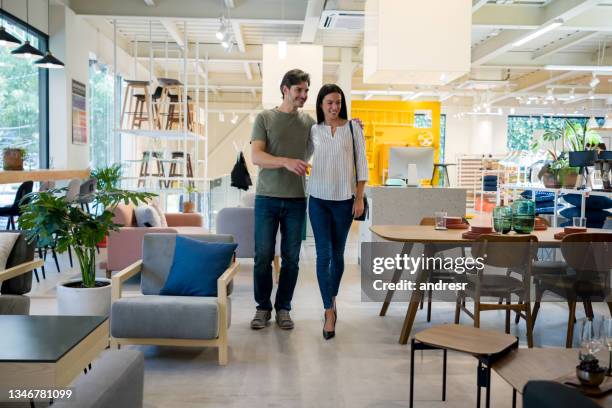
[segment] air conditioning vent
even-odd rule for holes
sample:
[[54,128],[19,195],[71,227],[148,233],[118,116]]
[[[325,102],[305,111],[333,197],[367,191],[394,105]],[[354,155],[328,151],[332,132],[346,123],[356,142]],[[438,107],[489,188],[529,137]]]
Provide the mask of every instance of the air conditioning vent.
[[357,11],[324,10],[321,17],[319,28],[322,29],[335,30],[339,30],[364,31],[364,16],[363,12]]

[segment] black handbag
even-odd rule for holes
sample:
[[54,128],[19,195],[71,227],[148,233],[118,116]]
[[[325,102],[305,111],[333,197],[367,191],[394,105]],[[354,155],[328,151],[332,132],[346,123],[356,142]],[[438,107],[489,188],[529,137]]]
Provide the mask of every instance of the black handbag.
[[[355,170],[356,189],[358,184],[357,163],[356,150],[355,146],[354,133],[352,123],[352,121],[349,121],[349,125],[351,133],[352,139]],[[368,218],[369,212],[369,207],[366,194],[364,193],[363,199],[364,205],[364,210],[360,217],[354,218],[354,220],[359,221],[364,221]]]
[[243,153],[240,152],[237,160],[231,172],[231,186],[240,189],[247,191],[252,184],[252,183],[246,164]]

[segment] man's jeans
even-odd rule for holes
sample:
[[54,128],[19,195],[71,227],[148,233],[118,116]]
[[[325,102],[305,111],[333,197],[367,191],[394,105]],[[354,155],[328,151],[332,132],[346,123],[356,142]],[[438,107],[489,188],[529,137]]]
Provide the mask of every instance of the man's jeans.
[[272,310],[271,295],[273,286],[272,269],[272,263],[274,256],[276,235],[280,225],[281,234],[281,269],[274,307],[277,310],[291,310],[291,302],[298,276],[302,229],[305,221],[306,207],[306,198],[280,198],[257,195],[255,199],[255,225],[254,292],[258,310]]

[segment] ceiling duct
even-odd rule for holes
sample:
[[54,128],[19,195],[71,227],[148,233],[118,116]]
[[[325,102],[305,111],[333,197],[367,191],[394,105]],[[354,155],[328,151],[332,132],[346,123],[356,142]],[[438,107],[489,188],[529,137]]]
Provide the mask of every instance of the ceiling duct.
[[319,26],[320,29],[337,30],[349,30],[362,32],[364,29],[364,13],[360,11],[350,11],[328,10],[324,10],[322,13]]

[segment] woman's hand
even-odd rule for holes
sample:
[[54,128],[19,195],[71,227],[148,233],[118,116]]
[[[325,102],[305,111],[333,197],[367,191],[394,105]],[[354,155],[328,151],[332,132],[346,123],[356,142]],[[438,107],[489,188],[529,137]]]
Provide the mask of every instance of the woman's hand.
[[354,199],[353,208],[353,217],[354,219],[359,217],[363,214],[364,210],[364,205],[363,198],[358,197]]

